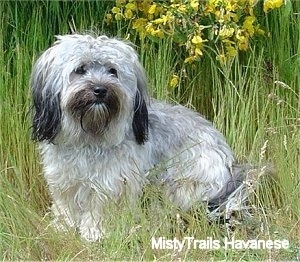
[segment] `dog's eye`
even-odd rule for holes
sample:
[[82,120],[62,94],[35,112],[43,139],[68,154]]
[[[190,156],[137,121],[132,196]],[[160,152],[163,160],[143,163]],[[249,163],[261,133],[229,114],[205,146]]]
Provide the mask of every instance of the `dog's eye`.
[[86,73],[86,69],[85,65],[82,65],[78,67],[73,71],[77,74],[82,75]]
[[113,76],[118,77],[118,74],[116,69],[114,68],[110,68],[108,72],[113,75]]

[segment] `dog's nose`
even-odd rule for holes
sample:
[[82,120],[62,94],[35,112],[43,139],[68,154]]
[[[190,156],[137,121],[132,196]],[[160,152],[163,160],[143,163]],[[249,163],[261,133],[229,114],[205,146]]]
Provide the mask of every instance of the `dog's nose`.
[[107,88],[103,86],[96,86],[93,91],[95,96],[98,98],[102,99],[106,97],[107,93]]

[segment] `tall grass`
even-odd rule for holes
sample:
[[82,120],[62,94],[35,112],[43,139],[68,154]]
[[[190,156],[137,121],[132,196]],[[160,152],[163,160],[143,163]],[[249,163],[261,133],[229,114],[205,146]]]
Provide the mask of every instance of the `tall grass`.
[[[154,260],[186,259],[190,260],[229,259],[259,260],[266,259],[299,259],[300,250],[299,225],[300,212],[299,193],[300,188],[299,161],[299,89],[300,49],[299,18],[300,2],[296,1],[281,9],[270,13],[262,21],[271,34],[267,40],[258,41],[254,49],[225,65],[220,65],[214,58],[213,53],[207,53],[202,61],[193,68],[184,68],[180,55],[171,47],[172,39],[166,39],[158,43],[139,43],[138,50],[148,75],[152,94],[158,98],[181,103],[194,108],[212,120],[217,128],[221,130],[234,150],[240,162],[248,162],[260,164],[273,163],[277,171],[271,182],[267,179],[258,191],[256,201],[258,207],[264,206],[264,213],[261,208],[254,211],[253,218],[236,226],[235,235],[237,239],[290,239],[290,249],[280,251],[246,250],[242,251],[232,250],[186,250],[182,253],[168,250],[151,250],[151,236],[172,238],[183,234],[200,239],[212,236],[216,239],[222,239],[227,231],[221,226],[208,224],[204,214],[197,213],[198,219],[193,218],[197,212],[190,214],[179,214],[190,222],[190,226],[184,234],[180,229],[180,221],[173,219],[178,212],[166,202],[161,209],[146,211],[138,206],[131,209],[113,205],[109,207],[109,216],[106,222],[107,233],[105,238],[99,243],[89,245],[83,242],[75,232],[61,233],[55,232],[49,225],[51,218],[48,209],[50,200],[48,196],[35,146],[30,140],[30,102],[29,79],[32,64],[40,52],[52,43],[56,34],[92,31],[97,33],[102,32],[112,35],[126,36],[126,29],[123,24],[108,28],[102,23],[105,12],[113,2],[103,1],[82,1],[68,2],[45,1],[29,2],[17,1],[15,2],[0,2],[0,19],[2,27],[0,37],[0,133],[0,260],[61,260],[86,259],[97,260]],[[180,71],[180,85],[175,89],[167,88],[172,73]],[[154,189],[149,189],[154,202],[158,200]]]

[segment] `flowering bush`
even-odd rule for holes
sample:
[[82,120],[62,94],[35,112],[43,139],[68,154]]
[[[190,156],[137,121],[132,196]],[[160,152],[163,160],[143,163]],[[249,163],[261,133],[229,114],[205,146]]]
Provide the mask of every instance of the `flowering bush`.
[[[147,37],[155,40],[171,36],[174,42],[186,51],[185,63],[192,63],[200,59],[206,47],[213,47],[217,54],[217,58],[220,62],[224,62],[236,55],[239,50],[247,50],[249,47],[249,42],[254,36],[264,34],[254,13],[254,10],[257,6],[258,0],[209,0],[205,1],[197,0],[171,0],[167,1],[151,0],[116,0],[116,4],[106,16],[106,22],[110,23],[115,20],[128,22],[130,29],[138,33],[139,37],[142,39]],[[264,0],[263,5],[263,11],[267,12],[272,9],[277,8],[283,5],[283,0]]]

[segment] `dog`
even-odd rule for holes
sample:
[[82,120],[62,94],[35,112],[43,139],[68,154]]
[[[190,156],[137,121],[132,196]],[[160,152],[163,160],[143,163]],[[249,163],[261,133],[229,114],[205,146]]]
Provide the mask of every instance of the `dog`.
[[[31,82],[33,105],[32,139],[38,143],[43,165],[44,175],[53,200],[52,209],[54,216],[54,225],[63,231],[66,226],[78,229],[82,237],[88,241],[98,241],[103,233],[104,207],[109,200],[117,201],[126,195],[134,200],[142,195],[144,186],[150,183],[156,184],[162,188],[162,194],[177,207],[183,210],[188,210],[197,203],[205,201],[212,212],[236,198],[238,192],[244,192],[244,181],[250,169],[246,166],[238,165],[233,153],[222,134],[214,128],[212,124],[198,113],[180,105],[173,105],[150,98],[147,91],[147,81],[144,70],[132,45],[124,40],[100,36],[74,34],[58,36],[56,42],[39,57],[33,67]],[[151,170],[159,166],[160,174],[151,175]]]

